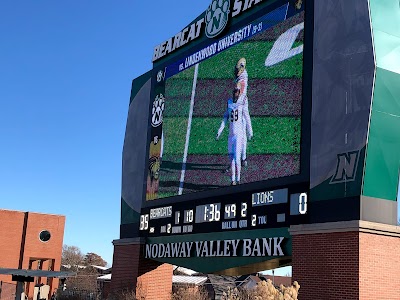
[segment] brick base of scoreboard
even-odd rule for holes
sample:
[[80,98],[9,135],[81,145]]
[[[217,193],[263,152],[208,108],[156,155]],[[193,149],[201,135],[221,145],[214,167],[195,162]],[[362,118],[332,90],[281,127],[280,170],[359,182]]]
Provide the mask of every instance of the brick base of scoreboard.
[[[290,231],[292,238],[292,279],[300,283],[299,299],[306,300],[313,300],[318,299],[331,300],[344,299],[353,300],[399,299],[398,288],[400,284],[400,277],[397,272],[400,268],[400,227],[363,221],[341,222],[291,226]],[[170,299],[172,288],[172,266],[145,259],[143,255],[144,242],[139,239],[122,239],[114,241],[113,271],[110,289],[113,294],[136,290],[137,296],[143,296],[147,299]]]
[[353,300],[399,299],[400,276],[397,275],[400,268],[400,227],[363,221],[344,222],[304,225],[292,226],[290,230],[292,237],[292,279],[298,281],[301,286],[299,292],[299,299],[306,300],[324,299],[329,300],[344,299]]
[[144,248],[144,242],[140,239],[122,239],[113,241],[114,247],[114,251],[111,282],[110,289],[110,296],[114,295],[117,296],[129,292],[136,292],[137,299],[156,300],[171,299],[172,285],[172,279],[173,269],[172,265],[160,263],[144,258],[143,254]]

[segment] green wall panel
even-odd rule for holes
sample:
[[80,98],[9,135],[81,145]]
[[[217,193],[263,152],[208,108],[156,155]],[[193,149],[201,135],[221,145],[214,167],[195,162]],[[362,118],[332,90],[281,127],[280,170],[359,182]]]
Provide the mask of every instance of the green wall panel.
[[395,201],[397,197],[398,179],[398,175],[400,164],[400,59],[400,8],[398,0],[370,0],[370,12],[375,52],[376,69],[375,82],[368,140],[363,190],[363,195],[371,197],[386,199]]
[[[400,22],[398,22],[400,15],[400,8],[398,0],[370,0],[370,8],[374,37],[376,31],[382,31],[394,36],[400,37]],[[378,45],[381,46],[386,46],[384,45]]]
[[121,224],[138,223],[139,223],[140,217],[140,213],[135,211],[126,203],[124,199],[121,198]]
[[[378,67],[376,71],[376,75],[374,93],[373,112],[385,113],[391,116],[399,116],[400,112],[400,74],[395,73]],[[400,130],[396,131],[400,132]]]
[[395,72],[396,73],[400,73],[400,59],[399,61],[400,53],[400,38],[381,31],[374,31],[374,39],[375,49],[376,63],[378,67]]

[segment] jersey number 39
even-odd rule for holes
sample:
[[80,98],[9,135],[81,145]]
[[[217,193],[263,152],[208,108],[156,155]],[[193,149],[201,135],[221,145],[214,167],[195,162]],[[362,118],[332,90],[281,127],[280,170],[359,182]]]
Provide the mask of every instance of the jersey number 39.
[[238,119],[238,111],[239,110],[235,109],[231,111],[230,117],[230,121],[233,122],[237,121]]

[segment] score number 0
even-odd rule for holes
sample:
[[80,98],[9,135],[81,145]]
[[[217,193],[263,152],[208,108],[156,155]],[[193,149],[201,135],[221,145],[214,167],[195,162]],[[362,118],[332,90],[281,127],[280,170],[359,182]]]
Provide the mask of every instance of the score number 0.
[[305,193],[301,193],[299,196],[299,213],[303,215],[307,213],[307,194]]

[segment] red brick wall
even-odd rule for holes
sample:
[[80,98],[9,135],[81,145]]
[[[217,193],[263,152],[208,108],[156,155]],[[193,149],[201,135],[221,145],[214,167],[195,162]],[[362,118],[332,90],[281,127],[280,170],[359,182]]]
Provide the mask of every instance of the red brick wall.
[[[1,251],[0,260],[0,266],[4,268],[18,268],[19,265],[21,241],[24,219],[24,213],[22,212],[4,210],[0,210],[0,247]],[[0,275],[0,281],[11,282],[11,276],[7,275]]]
[[[53,270],[60,271],[61,258],[65,221],[65,216],[34,213],[28,213],[22,264],[22,269],[28,269],[30,260],[33,259],[47,259],[54,260],[54,265]],[[25,212],[0,210],[0,247],[1,251],[0,260],[0,266],[7,268],[18,268],[19,266],[21,243],[23,232]],[[42,230],[48,230],[51,234],[51,239],[46,243],[39,241],[39,235]],[[0,280],[7,282],[12,283],[10,275],[0,275]],[[58,287],[58,279],[53,279],[51,285],[53,289]],[[33,289],[34,283],[31,283],[28,288],[30,297],[33,296]],[[48,269],[49,264],[45,263],[41,269]],[[32,268],[36,270],[37,266],[33,265]],[[43,278],[42,282],[45,283],[47,280]]]
[[0,300],[15,300],[16,284],[11,283],[3,282],[0,281]]
[[[35,213],[29,213],[28,216],[24,255],[23,268],[27,268],[29,264],[29,258],[55,258],[55,269],[59,269],[60,267],[64,232],[65,218],[64,216],[39,214]],[[47,242],[43,242],[39,240],[39,235],[42,230],[48,230],[51,234],[51,239]]]
[[[23,264],[23,268],[28,268],[30,258],[36,258],[53,259],[54,261],[53,271],[59,271],[60,269],[65,222],[65,216],[33,213],[31,211],[28,215],[26,235]],[[47,242],[40,241],[39,235],[42,230],[48,230],[51,234],[51,239]],[[50,282],[51,287],[50,296],[53,290],[58,287],[59,279],[52,279]],[[35,283],[31,283],[29,289],[29,296],[33,295],[33,288]],[[44,263],[41,269],[45,269],[48,264]],[[42,282],[45,283],[46,279],[43,279]]]
[[139,260],[139,256],[136,254],[140,252],[140,244],[130,244],[128,245],[115,245],[114,248],[112,271],[112,276],[110,288],[112,292],[118,292],[125,289],[135,289],[136,279],[138,275]]
[[[20,254],[21,242],[23,234],[23,230],[24,218],[25,214],[24,212],[4,210],[0,210],[0,247],[1,251],[0,260],[0,267],[5,268],[12,268],[19,269]],[[3,287],[8,286],[4,284],[7,283],[11,284],[14,288],[13,294],[15,292],[15,286],[11,279],[11,275],[0,275],[0,279],[3,283]],[[10,289],[5,289],[8,291]]]
[[292,268],[292,278],[300,283],[299,300],[309,300],[322,299],[327,300],[346,299],[375,300],[379,299],[400,300],[400,278],[399,274],[400,266],[400,237],[391,236],[361,231],[352,232],[322,233],[298,235],[293,235],[292,246]]
[[[33,213],[29,213],[28,218],[24,255],[23,268],[27,268],[29,265],[29,258],[49,258],[54,259],[54,270],[60,270],[63,240],[65,221],[65,217],[57,215],[48,215]],[[43,230],[48,230],[51,234],[51,239],[47,242],[41,242],[39,239],[39,233]]]
[[111,282],[109,281],[105,281],[104,283],[103,281],[102,290],[102,297],[103,299],[107,299],[110,292],[110,288]]
[[136,292],[138,296],[144,296],[146,300],[159,300],[170,299],[172,288],[172,278],[173,272],[172,265],[159,263],[155,261],[143,258],[143,249],[144,245],[136,244],[125,244],[123,245],[114,245],[113,269],[110,290],[111,288],[111,293],[121,293],[122,290],[127,289],[131,290],[137,287]]
[[359,232],[340,232],[338,233],[316,234],[294,235],[292,242],[292,279],[300,284],[299,299],[304,300],[314,300],[318,299],[331,300],[346,299],[350,300],[355,299],[364,299],[359,297],[359,282],[358,278],[359,266]]
[[364,300],[389,299],[397,300],[400,299],[400,237],[386,236],[361,232],[359,237],[360,243],[360,275],[359,279],[360,291],[360,299]]
[[173,266],[169,264],[163,264],[140,276],[139,276],[137,284],[137,292],[136,292],[138,296],[144,296],[146,300],[167,300],[171,299],[172,287]]

